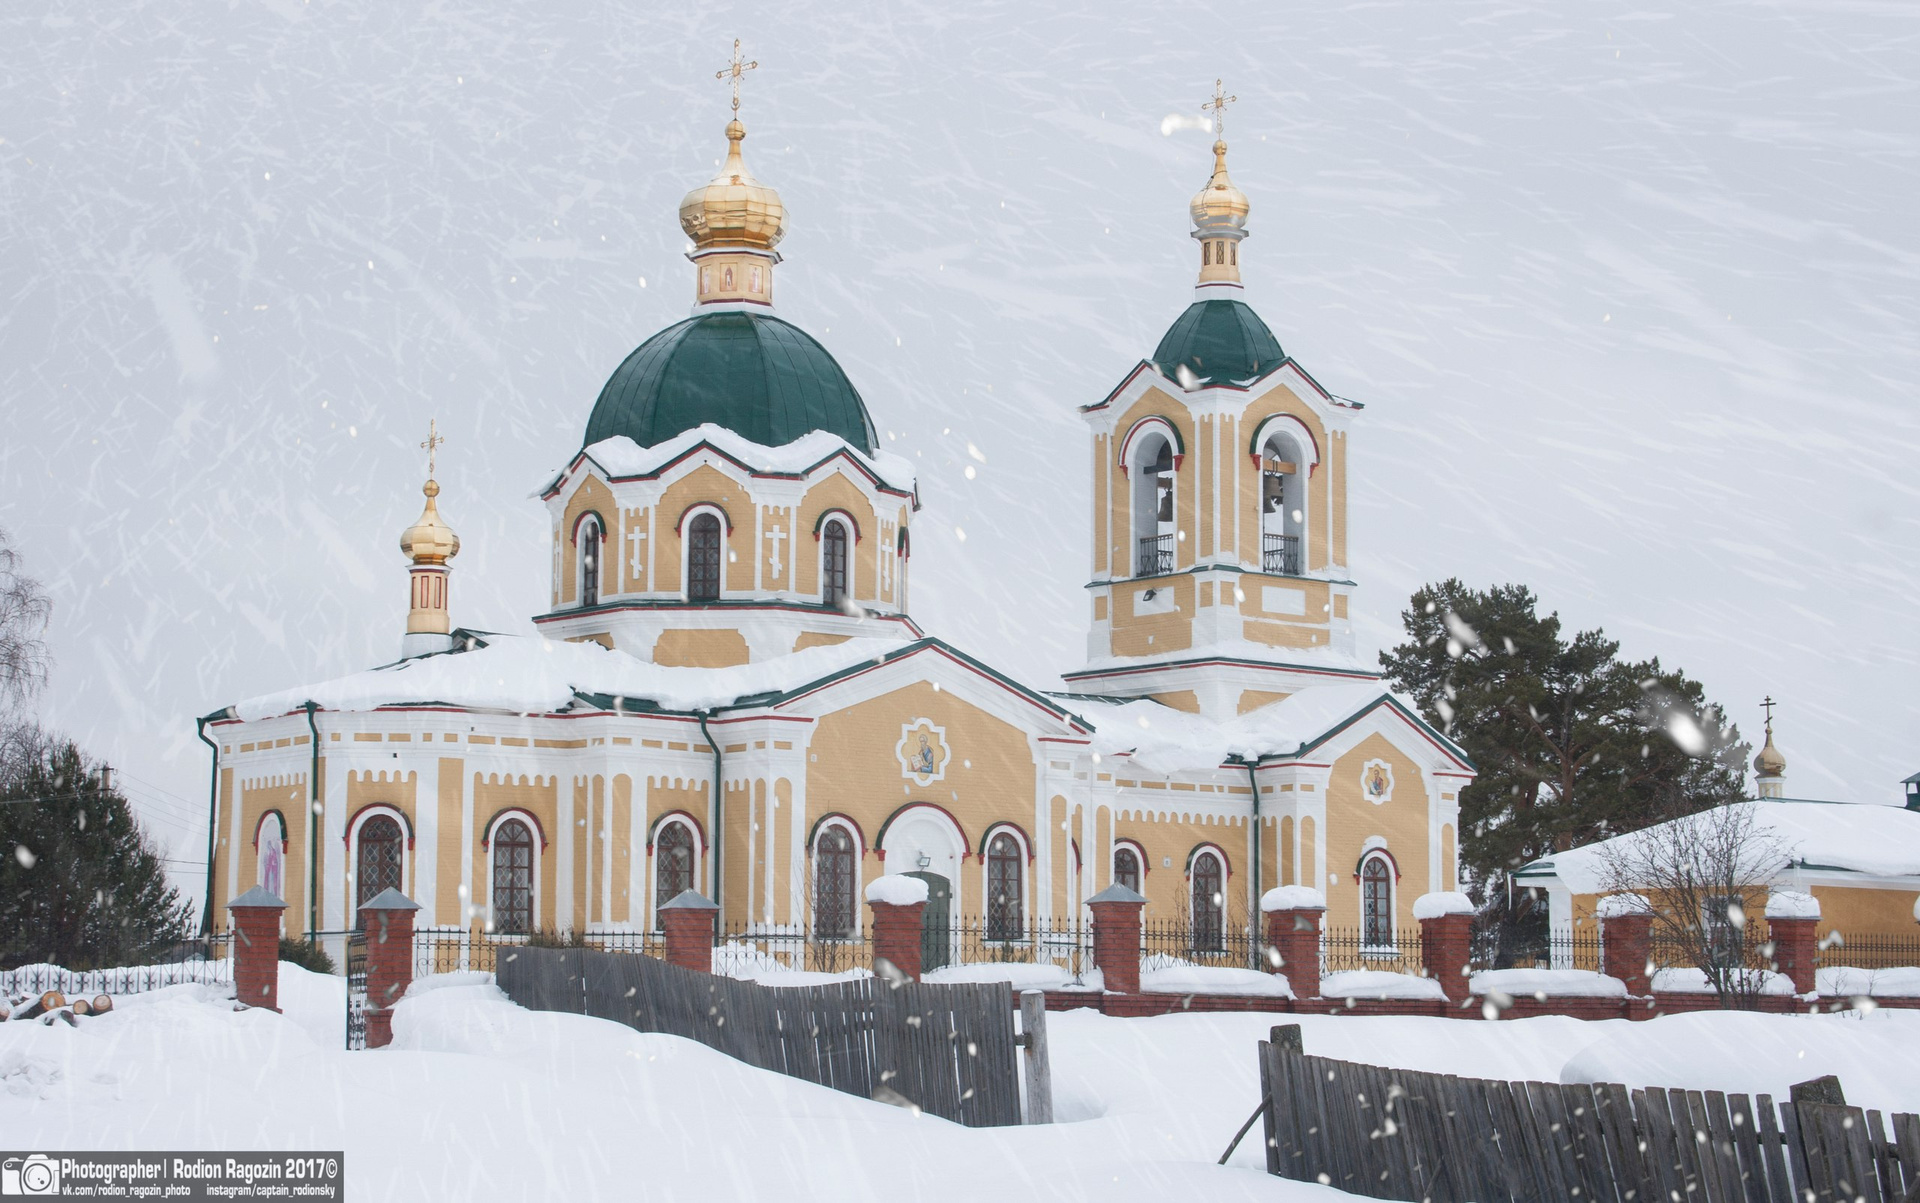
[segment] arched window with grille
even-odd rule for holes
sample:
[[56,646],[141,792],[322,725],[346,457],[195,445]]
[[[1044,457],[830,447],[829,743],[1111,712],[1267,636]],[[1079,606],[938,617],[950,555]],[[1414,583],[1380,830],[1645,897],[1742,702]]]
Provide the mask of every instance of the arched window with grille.
[[356,869],[356,906],[364,904],[387,888],[403,889],[402,833],[399,823],[388,815],[380,814],[369,817],[360,825],[357,838]]
[[491,841],[492,877],[491,902],[494,931],[505,934],[526,934],[532,930],[534,922],[534,836],[526,823],[518,819],[507,819],[495,829]]
[[987,939],[999,941],[1019,939],[1023,934],[1023,880],[1024,860],[1020,844],[1011,834],[1003,831],[989,842],[987,857]]
[[694,839],[690,827],[683,822],[667,821],[656,833],[654,849],[655,871],[655,908],[667,903],[684,891],[694,888]]
[[814,930],[817,937],[832,939],[850,938],[855,932],[855,888],[857,880],[854,838],[844,826],[833,824],[823,828],[816,839],[814,859]]
[[1210,952],[1224,951],[1224,932],[1223,913],[1225,900],[1223,867],[1218,855],[1211,851],[1201,851],[1193,859],[1190,881],[1194,950]]
[[1394,943],[1392,897],[1394,870],[1389,858],[1376,852],[1363,859],[1360,872],[1362,941],[1365,946],[1386,947]]
[[590,607],[599,604],[601,575],[602,533],[598,519],[590,515],[581,521],[577,540],[579,557],[579,594],[581,607]]
[[713,513],[700,513],[693,517],[688,528],[687,575],[687,596],[689,601],[715,601],[721,597],[722,549],[722,531],[720,519]]
[[1122,846],[1114,851],[1112,879],[1114,883],[1135,891],[1141,892],[1141,865],[1138,854],[1131,848]]
[[849,540],[846,525],[838,520],[828,520],[823,527],[821,544],[822,548],[821,573],[823,604],[836,607],[844,604],[849,592]]

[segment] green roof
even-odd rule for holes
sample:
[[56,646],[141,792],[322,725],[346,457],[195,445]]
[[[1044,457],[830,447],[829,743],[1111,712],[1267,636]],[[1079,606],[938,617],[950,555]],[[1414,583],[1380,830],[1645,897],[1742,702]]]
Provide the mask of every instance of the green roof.
[[763,446],[783,446],[817,430],[834,434],[870,456],[878,450],[874,428],[860,395],[830,353],[801,329],[768,314],[734,311],[700,314],[658,332],[633,351],[607,381],[589,419],[583,445],[623,434],[641,446],[652,446],[706,423],[714,423]]
[[1272,332],[1251,308],[1238,300],[1208,300],[1193,303],[1165,333],[1152,359],[1165,376],[1173,377],[1182,364],[1195,375],[1220,385],[1260,377],[1279,367],[1288,358]]

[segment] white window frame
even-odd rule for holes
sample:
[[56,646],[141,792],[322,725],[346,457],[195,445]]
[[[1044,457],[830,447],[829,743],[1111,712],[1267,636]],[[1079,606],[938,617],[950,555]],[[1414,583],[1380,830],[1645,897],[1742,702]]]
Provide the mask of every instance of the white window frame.
[[[818,857],[820,837],[830,828],[838,828],[847,833],[853,853],[853,866],[852,931],[846,939],[857,940],[864,937],[864,920],[866,908],[862,905],[862,883],[864,860],[864,841],[860,830],[846,817],[835,814],[822,819],[813,833],[812,846],[807,849],[810,885],[818,882]],[[806,900],[807,914],[807,934],[809,939],[815,939],[813,921],[817,907],[817,884],[814,890],[809,890]]]
[[[1140,868],[1139,891],[1143,894],[1150,866],[1142,845],[1134,839],[1121,837],[1113,840],[1112,852],[1115,857],[1122,850],[1132,851]],[[1109,856],[1107,885],[1117,884],[1113,866],[1113,856]]]
[[703,880],[707,849],[699,826],[684,814],[669,814],[658,821],[651,831],[648,849],[648,887],[647,895],[648,931],[662,930],[658,917],[659,861],[657,851],[660,836],[666,827],[677,824],[685,827],[691,836],[693,852],[693,880],[691,888],[698,892],[704,892]]
[[1220,883],[1219,900],[1214,906],[1218,916],[1218,928],[1222,936],[1223,947],[1229,933],[1227,904],[1231,886],[1230,862],[1223,850],[1216,844],[1207,841],[1196,846],[1188,858],[1183,879],[1183,886],[1189,911],[1189,945],[1197,945],[1197,924],[1198,914],[1194,907],[1193,894],[1194,871],[1201,857],[1210,855],[1220,868]]
[[1013,941],[997,941],[1003,943],[1023,942],[1027,931],[1032,927],[1034,916],[1031,905],[1034,858],[1031,846],[1025,835],[1016,824],[1003,820],[992,823],[983,834],[980,844],[979,865],[982,931],[983,940],[989,922],[991,906],[990,861],[993,842],[1003,833],[1013,839],[1021,855],[1020,878],[1020,912],[1022,936]]
[[842,532],[846,554],[846,586],[845,602],[856,603],[855,551],[858,541],[855,525],[850,516],[839,510],[832,510],[823,515],[819,523],[817,543],[818,547],[817,581],[820,604],[827,605],[827,527],[838,526]]
[[597,555],[598,581],[593,605],[599,605],[608,594],[606,567],[607,532],[604,523],[596,513],[590,510],[582,512],[576,520],[573,533],[575,601],[576,608],[586,608],[589,604],[586,599],[586,559],[582,547],[582,540],[589,526],[597,532]]
[[691,561],[691,528],[695,519],[703,514],[711,514],[719,524],[721,532],[718,599],[728,598],[728,570],[732,562],[731,524],[725,511],[715,504],[702,502],[688,507],[680,517],[677,529],[680,540],[680,596],[689,604],[698,604],[691,599],[690,565]]
[[531,812],[521,808],[509,808],[492,818],[485,832],[486,888],[484,912],[488,933],[492,934],[494,926],[494,839],[500,827],[509,820],[518,820],[527,826],[535,842],[532,859],[531,904],[528,935],[539,930],[542,921],[541,906],[542,864],[547,845],[542,826]]
[[[1359,931],[1362,955],[1398,955],[1397,895],[1399,874],[1395,858],[1383,847],[1376,846],[1365,851],[1358,864]],[[1366,870],[1369,862],[1376,860],[1382,862],[1387,870],[1387,897],[1386,901],[1387,931],[1387,943],[1366,943]]]
[[369,820],[377,815],[384,815],[395,820],[400,830],[401,876],[401,892],[411,898],[413,883],[412,825],[405,814],[394,805],[383,803],[374,803],[367,806],[353,817],[347,836],[348,856],[346,874],[349,887],[346,898],[351,900],[347,908],[351,929],[359,929],[357,876],[361,830]]

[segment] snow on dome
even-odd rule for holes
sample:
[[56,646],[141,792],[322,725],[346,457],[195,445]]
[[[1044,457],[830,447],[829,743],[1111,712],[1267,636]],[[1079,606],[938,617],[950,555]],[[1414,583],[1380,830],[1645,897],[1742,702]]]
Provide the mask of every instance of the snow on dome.
[[904,906],[926,903],[929,898],[929,886],[924,880],[902,874],[887,874],[876,879],[865,888],[865,897],[868,902]]
[[1821,915],[1821,907],[1818,899],[1807,893],[1785,890],[1774,890],[1769,897],[1765,911],[1767,918],[1802,919],[1818,919]]
[[1325,898],[1319,890],[1304,885],[1286,885],[1270,889],[1262,895],[1260,909],[1265,912],[1318,909],[1323,911],[1327,909]]
[[526,714],[549,713],[566,708],[580,693],[649,700],[667,710],[692,711],[728,705],[742,697],[791,689],[907,646],[905,639],[864,638],[808,649],[758,662],[718,669],[660,666],[592,642],[555,641],[539,637],[486,635],[470,650],[418,657],[334,680],[250,698],[232,708],[238,718],[250,721],[289,713],[311,701],[324,710],[359,711],[394,705],[429,703]]
[[1650,914],[1653,910],[1651,904],[1645,896],[1634,893],[1615,893],[1601,898],[1596,908],[1596,916],[1602,920],[1617,918],[1633,915]]
[[[704,423],[645,447],[624,433],[604,438],[587,445],[582,452],[612,477],[644,476],[658,471],[704,442],[752,470],[772,474],[800,474],[838,453],[845,453],[889,487],[911,493],[916,487],[916,473],[910,461],[896,454],[880,450],[871,454],[830,431],[814,430],[779,446],[761,444],[716,423]],[[565,475],[564,467],[545,478],[550,482]],[[544,487],[533,496],[543,496],[548,488]]]
[[1436,919],[1451,915],[1476,913],[1477,907],[1466,894],[1456,891],[1442,891],[1423,894],[1416,899],[1412,908],[1413,917],[1417,920]]

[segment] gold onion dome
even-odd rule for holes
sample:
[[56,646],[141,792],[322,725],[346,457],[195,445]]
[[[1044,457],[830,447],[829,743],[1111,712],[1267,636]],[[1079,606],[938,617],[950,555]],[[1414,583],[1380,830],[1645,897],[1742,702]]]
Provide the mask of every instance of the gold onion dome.
[[416,564],[442,563],[456,555],[460,547],[459,538],[439,515],[435,499],[441,488],[434,479],[429,479],[422,488],[427,500],[420,518],[403,532],[400,541],[401,550]]
[[1244,228],[1250,209],[1248,197],[1231,182],[1226,163],[1227,144],[1223,139],[1214,143],[1215,166],[1210,182],[1190,201],[1190,212],[1194,225],[1202,229]]
[[1755,772],[1761,777],[1777,777],[1783,775],[1786,767],[1786,761],[1774,744],[1770,728],[1767,733],[1764,745],[1753,761]]
[[785,234],[785,210],[778,191],[759,182],[746,170],[740,148],[747,131],[737,117],[725,127],[730,149],[721,171],[710,182],[689,192],[680,205],[679,216],[682,227],[698,249],[720,246],[738,246],[768,251],[775,247]]

